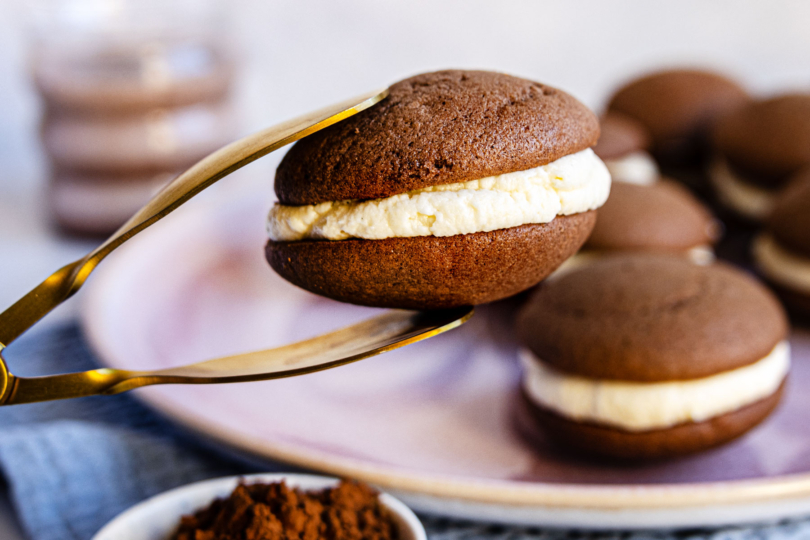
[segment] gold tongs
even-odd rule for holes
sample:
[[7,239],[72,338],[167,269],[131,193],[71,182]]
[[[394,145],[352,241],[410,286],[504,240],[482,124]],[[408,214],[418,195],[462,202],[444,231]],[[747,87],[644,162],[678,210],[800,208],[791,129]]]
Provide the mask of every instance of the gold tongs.
[[[332,368],[363,359],[433,336],[461,325],[473,315],[473,308],[466,307],[449,310],[426,312],[392,310],[372,319],[308,340],[277,348],[220,358],[180,367],[154,371],[135,371],[108,369],[31,378],[18,377],[10,373],[0,353],[0,406],[104,394],[114,394],[149,385],[174,383],[185,384],[206,384],[263,380],[294,376]],[[220,179],[259,158],[284,146],[347,118],[379,102],[389,94],[385,89],[336,104],[277,125],[239,140],[211,154],[174,179],[104,243],[84,257],[59,269],[0,315],[0,352],[44,316],[79,290],[89,275],[104,258],[134,235],[150,226]]]

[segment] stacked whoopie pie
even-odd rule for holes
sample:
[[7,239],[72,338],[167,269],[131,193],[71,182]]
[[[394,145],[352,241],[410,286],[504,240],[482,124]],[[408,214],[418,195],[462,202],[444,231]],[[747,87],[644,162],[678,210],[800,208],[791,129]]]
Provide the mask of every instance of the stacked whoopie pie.
[[718,121],[713,134],[715,157],[709,173],[719,200],[723,205],[742,218],[757,223],[765,222],[772,211],[778,194],[787,184],[791,177],[810,164],[810,94],[788,94],[764,100],[752,102]]
[[654,184],[645,186],[616,182],[612,187],[609,199],[599,211],[594,229],[582,249],[575,257],[582,257],[591,260],[599,256],[620,253],[645,251],[681,254],[698,263],[704,264],[714,261],[713,244],[719,239],[721,228],[708,209],[682,186],[670,180],[662,179]]
[[765,232],[761,233],[755,241],[753,251],[755,263],[759,271],[778,293],[788,307],[795,313],[810,318],[810,169],[805,169],[793,178],[790,184],[776,198]]
[[684,258],[670,255],[639,254],[608,257],[545,284],[535,292],[518,317],[517,329],[524,346],[523,406],[529,428],[540,427],[553,442],[591,454],[630,459],[671,457],[712,447],[736,438],[763,420],[779,402],[790,365],[787,322],[782,308],[770,292],[746,274],[724,264],[694,265]]
[[652,152],[665,168],[680,168],[700,165],[707,153],[710,128],[717,119],[735,110],[749,101],[748,93],[734,81],[722,75],[704,70],[677,69],[658,72],[633,80],[618,90],[609,101],[608,112],[618,112],[630,117],[641,123],[652,136]]
[[601,134],[594,151],[605,163],[614,182],[623,182],[642,185],[648,185],[657,181],[659,177],[659,171],[656,162],[648,152],[651,142],[651,137],[643,125],[629,117],[620,113],[608,112],[601,117],[600,122]]
[[604,203],[610,191],[610,174],[591,148],[600,136],[597,117],[569,94],[543,84],[498,73],[475,71],[444,71],[419,75],[391,85],[389,98],[367,110],[296,143],[285,156],[276,172],[275,189],[279,202],[269,211],[266,256],[272,268],[287,280],[314,293],[342,301],[372,306],[420,309],[445,308],[489,302],[515,294],[538,283],[578,249],[589,235],[596,218],[594,210]]

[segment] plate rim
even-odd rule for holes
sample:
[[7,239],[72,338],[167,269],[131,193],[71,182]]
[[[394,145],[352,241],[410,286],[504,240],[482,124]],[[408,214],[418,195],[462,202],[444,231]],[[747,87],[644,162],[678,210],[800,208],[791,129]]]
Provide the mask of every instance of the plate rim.
[[[140,390],[133,393],[135,397],[165,416],[175,421],[196,434],[250,455],[330,475],[352,477],[377,486],[386,491],[421,494],[446,499],[512,506],[533,506],[603,510],[682,509],[709,504],[716,505],[733,505],[810,498],[810,472],[751,479],[663,484],[563,484],[548,482],[465,478],[451,475],[428,474],[405,470],[401,467],[372,464],[353,458],[337,457],[325,452],[283,442],[270,445],[265,441],[221,425],[210,424],[187,409],[180,407],[159,394]],[[125,247],[104,265],[87,285],[81,299],[80,321],[89,344],[103,366],[115,368],[117,355],[104,338],[101,306],[107,290],[114,289],[115,268],[124,265],[127,255],[146,243],[141,240]],[[217,213],[211,211],[213,205],[198,205],[184,212],[183,220],[214,221]],[[171,236],[199,228],[161,227],[164,241],[171,241]]]

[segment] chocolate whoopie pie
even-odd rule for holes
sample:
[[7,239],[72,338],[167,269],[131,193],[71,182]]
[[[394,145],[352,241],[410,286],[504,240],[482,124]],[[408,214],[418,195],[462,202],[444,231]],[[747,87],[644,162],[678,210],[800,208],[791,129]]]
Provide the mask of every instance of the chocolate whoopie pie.
[[647,185],[659,180],[659,171],[657,165],[652,157],[648,152],[651,144],[651,139],[649,134],[642,124],[625,115],[613,112],[609,112],[602,116],[600,120],[601,135],[593,150],[604,162],[610,172],[613,181],[617,181],[643,185]]
[[266,256],[272,268],[288,281],[314,293],[342,301],[372,306],[419,309],[445,308],[489,302],[515,294],[540,282],[583,244],[595,222],[595,209],[603,204],[610,191],[610,173],[591,149],[600,135],[596,116],[569,94],[542,84],[498,73],[474,71],[443,71],[414,76],[391,86],[389,97],[371,108],[296,143],[283,159],[276,172],[275,189],[279,202],[269,211]]
[[633,251],[657,251],[688,255],[694,262],[712,262],[712,245],[719,239],[720,226],[708,209],[685,188],[670,180],[663,180],[653,185],[643,186],[628,184],[613,184],[609,199],[599,211],[596,224],[581,253],[607,253]]
[[608,201],[599,209],[595,227],[582,249],[565,262],[553,275],[555,279],[575,269],[593,262],[604,256],[633,252],[656,252],[683,255],[696,264],[710,264],[715,258],[713,247],[721,236],[722,226],[712,215],[709,210],[684,187],[668,179],[663,179],[653,185],[637,185],[619,182],[613,183]]
[[710,448],[738,437],[762,421],[779,402],[790,363],[787,321],[780,304],[768,290],[746,274],[722,263],[700,267],[677,255],[635,254],[609,257],[539,287],[518,316],[517,329],[524,346],[523,404],[536,424],[553,441],[583,452],[618,458],[665,458]]
[[789,94],[770,99],[753,102],[720,120],[715,127],[712,140],[715,153],[715,158],[710,169],[710,177],[720,202],[740,216],[752,221],[760,222],[765,221],[772,210],[779,190],[784,187],[792,176],[810,164],[810,94]]
[[766,229],[754,242],[753,252],[755,263],[759,271],[780,295],[790,309],[798,314],[810,317],[810,167],[797,174],[789,185],[778,195]]
[[708,130],[716,119],[746,103],[749,99],[747,92],[735,82],[719,74],[701,70],[678,69],[654,73],[635,80],[627,84],[615,93],[608,104],[608,111],[622,113],[633,118],[645,126],[652,136],[654,154],[663,164],[671,166],[697,166],[704,157]]

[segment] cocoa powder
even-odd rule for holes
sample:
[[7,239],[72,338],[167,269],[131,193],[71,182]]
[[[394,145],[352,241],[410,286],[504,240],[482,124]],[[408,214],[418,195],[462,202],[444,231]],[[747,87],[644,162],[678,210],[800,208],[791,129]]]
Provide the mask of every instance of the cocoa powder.
[[313,492],[306,492],[290,488],[283,482],[268,484],[240,484],[229,497],[215,500],[211,505],[193,514],[183,517],[173,540],[391,540],[399,538],[398,528],[390,511],[379,502],[378,493],[367,485],[351,481],[342,481],[335,487]]

